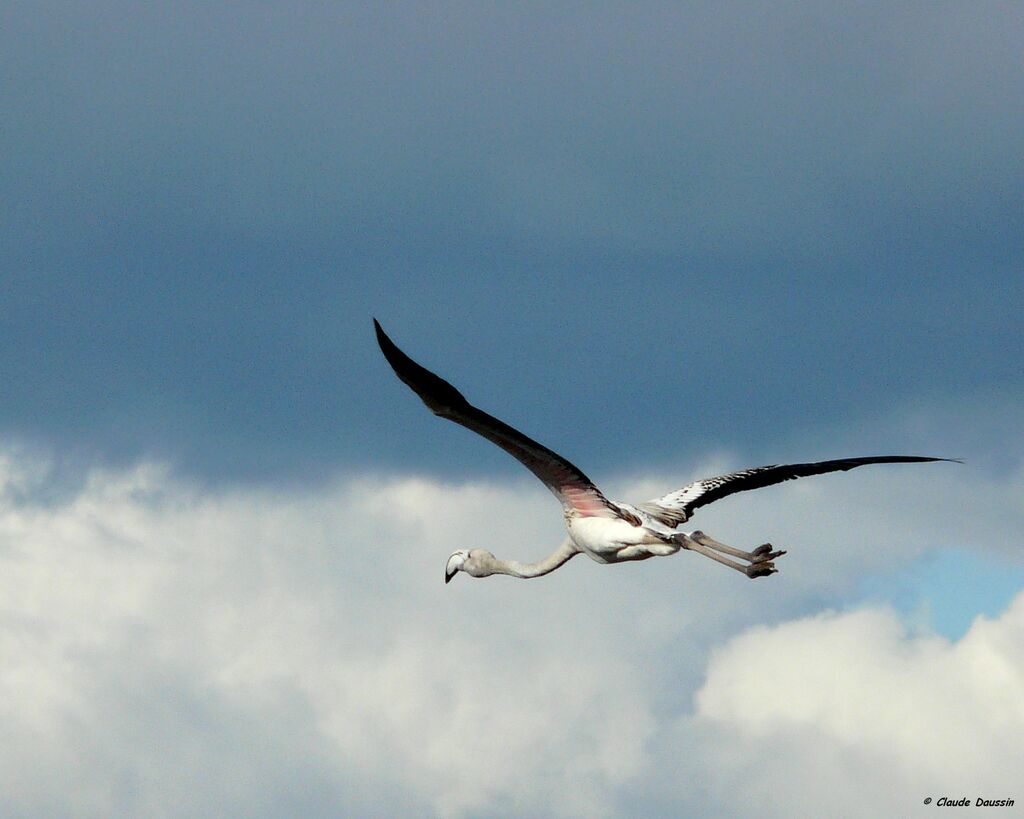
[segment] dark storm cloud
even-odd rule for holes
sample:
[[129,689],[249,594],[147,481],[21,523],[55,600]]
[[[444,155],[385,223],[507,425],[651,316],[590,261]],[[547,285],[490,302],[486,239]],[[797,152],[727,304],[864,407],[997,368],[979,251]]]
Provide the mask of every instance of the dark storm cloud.
[[[660,454],[669,429],[682,449],[728,443],[778,456],[769,443],[794,426],[855,418],[902,401],[956,398],[979,390],[1020,389],[1023,132],[1022,14],[1017,5],[693,6],[652,5],[339,7],[319,4],[246,6],[98,4],[8,6],[3,23],[3,290],[0,425],[12,432],[118,457],[153,452],[178,458],[205,474],[293,473],[347,463],[429,457],[410,437],[433,423],[381,365],[368,320],[375,312],[402,345],[485,404],[588,466],[606,464],[629,443],[637,461]],[[452,430],[431,429],[454,449],[488,465],[481,445]]]

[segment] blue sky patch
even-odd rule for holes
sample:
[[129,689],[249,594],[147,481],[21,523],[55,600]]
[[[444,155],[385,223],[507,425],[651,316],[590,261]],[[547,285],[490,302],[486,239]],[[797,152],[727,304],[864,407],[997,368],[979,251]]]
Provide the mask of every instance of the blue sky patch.
[[1024,589],[1024,567],[992,554],[958,548],[935,550],[893,574],[868,576],[862,582],[858,593],[864,602],[884,602],[890,604],[911,624],[930,629],[951,639],[959,639],[979,614],[993,619],[1000,615],[1016,595]]

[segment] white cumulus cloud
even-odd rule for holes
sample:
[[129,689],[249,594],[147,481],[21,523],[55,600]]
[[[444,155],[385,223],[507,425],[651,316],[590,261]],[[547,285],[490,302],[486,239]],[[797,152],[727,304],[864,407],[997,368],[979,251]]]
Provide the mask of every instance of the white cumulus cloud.
[[[0,459],[0,781],[4,816],[420,816],[684,814],[730,815],[753,793],[792,816],[798,803],[824,810],[829,783],[843,791],[849,771],[910,802],[942,787],[1008,788],[1007,766],[1021,722],[1021,603],[952,644],[930,634],[908,635],[884,609],[820,614],[823,600],[847,599],[862,574],[905,564],[939,544],[943,527],[930,513],[952,502],[988,504],[972,529],[975,546],[1005,555],[1020,530],[1021,475],[987,479],[949,465],[797,482],[717,504],[694,522],[726,542],[752,545],[769,538],[790,549],[777,576],[756,583],[694,554],[607,568],[580,558],[540,581],[442,579],[446,557],[455,547],[486,546],[500,556],[536,560],[562,540],[561,519],[546,492],[527,478],[510,486],[479,483],[452,485],[418,477],[354,475],[314,488],[204,488],[153,464],[90,472],[80,485],[54,488],[54,473],[44,459],[9,448]],[[650,484],[626,480],[608,488],[641,500],[682,481],[664,475]],[[686,479],[737,465],[725,458],[695,467]],[[868,507],[878,528],[866,542],[860,517]]]
[[909,815],[927,797],[1020,798],[1020,737],[1024,731],[1024,592],[996,619],[978,618],[963,637],[953,642],[934,635],[909,633],[890,609],[863,609],[840,614],[828,612],[771,627],[753,627],[714,652],[703,685],[696,695],[696,718],[686,720],[685,729],[698,729],[706,741],[708,779],[724,807],[757,804],[759,816],[804,815],[808,805],[833,805],[830,814],[849,816]]

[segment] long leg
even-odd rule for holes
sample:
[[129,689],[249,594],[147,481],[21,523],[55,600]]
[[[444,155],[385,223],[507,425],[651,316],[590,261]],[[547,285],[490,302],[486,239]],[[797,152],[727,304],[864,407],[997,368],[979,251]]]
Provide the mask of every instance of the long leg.
[[770,561],[782,556],[787,552],[783,550],[773,551],[771,544],[763,544],[751,552],[747,552],[721,543],[711,538],[701,531],[694,531],[689,534],[689,538],[706,547],[722,553],[737,557],[752,563]]
[[678,533],[674,537],[681,547],[688,550],[694,551],[720,563],[745,574],[752,579],[769,575],[778,571],[772,562],[765,559],[753,560],[747,567],[730,559],[682,533]]

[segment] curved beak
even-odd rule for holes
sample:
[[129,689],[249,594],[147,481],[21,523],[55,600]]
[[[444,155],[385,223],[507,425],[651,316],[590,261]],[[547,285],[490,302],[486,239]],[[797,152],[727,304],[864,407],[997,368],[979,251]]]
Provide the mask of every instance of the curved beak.
[[449,583],[454,576],[462,567],[466,558],[465,553],[457,552],[451,555],[446,564],[445,573],[445,584]]

